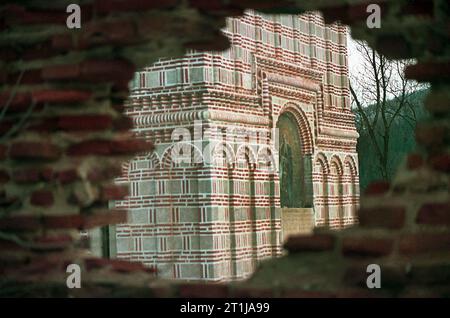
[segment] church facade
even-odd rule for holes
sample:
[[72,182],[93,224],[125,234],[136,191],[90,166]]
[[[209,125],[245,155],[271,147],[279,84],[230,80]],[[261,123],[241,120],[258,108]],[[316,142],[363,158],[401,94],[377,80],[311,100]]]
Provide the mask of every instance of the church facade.
[[339,24],[325,26],[321,16],[316,14],[273,16],[248,11],[243,17],[229,19],[224,32],[231,40],[231,48],[224,52],[191,52],[182,58],[162,60],[136,74],[126,113],[134,119],[136,134],[156,143],[156,151],[136,158],[124,166],[123,175],[117,183],[130,183],[130,195],[126,200],[113,202],[116,207],[130,209],[128,223],[116,227],[113,242],[116,257],[138,261],[156,267],[160,277],[196,280],[223,281],[247,278],[260,260],[282,254],[283,228],[293,224],[282,216],[285,211],[292,217],[309,213],[312,226],[325,226],[337,229],[357,223],[356,209],[359,197],[358,160],[356,150],[357,134],[350,106],[347,57],[347,29]]

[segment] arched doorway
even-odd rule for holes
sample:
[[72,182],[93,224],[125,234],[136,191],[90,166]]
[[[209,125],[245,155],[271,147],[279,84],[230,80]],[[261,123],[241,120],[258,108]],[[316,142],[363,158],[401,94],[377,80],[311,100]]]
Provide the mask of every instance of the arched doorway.
[[291,112],[284,112],[278,119],[277,125],[279,136],[279,166],[280,188],[280,204],[282,208],[308,208],[312,207],[312,198],[311,159],[310,155],[304,153],[298,124],[294,116]]
[[311,153],[305,153],[301,130],[309,127],[301,127],[294,113],[285,110],[279,117],[277,123],[278,135],[279,141],[278,145],[280,204],[282,217],[282,229],[284,240],[290,235],[302,233],[305,234],[311,232],[315,223],[314,219],[312,174]]

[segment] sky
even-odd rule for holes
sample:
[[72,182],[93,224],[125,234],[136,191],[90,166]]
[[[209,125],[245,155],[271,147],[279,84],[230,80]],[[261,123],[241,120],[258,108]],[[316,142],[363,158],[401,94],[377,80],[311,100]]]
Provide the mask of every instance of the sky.
[[349,33],[348,36],[347,40],[348,54],[348,60],[349,70],[350,74],[354,74],[358,72],[363,66],[362,58],[360,54],[357,50],[355,43],[356,45],[355,39],[354,41]]

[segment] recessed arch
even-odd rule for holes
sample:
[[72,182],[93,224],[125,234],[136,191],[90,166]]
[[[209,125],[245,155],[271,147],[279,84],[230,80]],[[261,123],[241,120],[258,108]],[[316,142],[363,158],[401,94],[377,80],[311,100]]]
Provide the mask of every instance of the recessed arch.
[[248,145],[243,145],[239,146],[236,152],[236,163],[237,163],[241,160],[245,160],[250,164],[256,164],[256,155],[253,149]]
[[160,158],[156,152],[152,152],[154,153],[147,154],[144,158],[149,161],[149,169],[156,169],[160,167]]
[[223,158],[224,157],[228,165],[230,165],[234,164],[236,159],[236,155],[233,148],[227,143],[223,142],[221,142],[214,146],[212,161],[214,163],[216,163],[219,158]]
[[302,142],[302,151],[304,155],[313,155],[313,138],[310,125],[306,115],[299,105],[294,103],[290,102],[284,105],[280,112],[279,117],[286,113],[290,113],[293,117],[297,123],[298,131],[300,138]]
[[[161,156],[160,165],[161,168],[164,168],[180,166],[183,164],[187,164],[191,166],[202,163],[203,159],[202,152],[194,145],[186,142],[181,142],[170,146],[165,150]],[[172,155],[177,154],[178,157],[174,159]]]
[[307,208],[313,205],[312,163],[311,158],[313,150],[312,147],[312,138],[310,132],[309,125],[303,112],[293,103],[288,103],[278,117],[276,126],[278,130],[279,139],[278,146],[278,168],[280,184],[280,203],[282,208]]
[[273,171],[274,172],[278,171],[278,164],[272,148],[268,146],[263,146],[265,147],[261,147],[258,151],[257,158],[257,165],[258,169],[265,169],[265,170],[269,169]]
[[330,173],[332,170],[331,168],[333,167],[335,168],[338,175],[342,176],[343,174],[343,165],[341,160],[338,155],[334,155],[331,157],[330,164]]
[[347,155],[344,160],[344,167],[348,167],[353,177],[354,176],[358,176],[358,171],[356,162],[353,156]]
[[323,169],[323,173],[327,176],[330,172],[330,167],[328,163],[328,160],[325,154],[321,153],[318,153],[315,157],[314,161],[315,165],[315,167],[319,166]]
[[356,160],[353,156],[347,155],[344,160],[344,171],[345,181],[347,185],[348,202],[345,208],[345,212],[346,222],[349,225],[357,223],[357,209],[359,205],[359,192],[358,171],[357,167]]
[[328,185],[329,189],[328,193],[329,199],[329,205],[328,209],[329,217],[329,226],[332,228],[342,228],[344,223],[343,216],[344,218],[344,211],[343,202],[344,198],[343,171],[343,165],[341,160],[338,155],[333,155],[330,160],[330,173],[328,179]]

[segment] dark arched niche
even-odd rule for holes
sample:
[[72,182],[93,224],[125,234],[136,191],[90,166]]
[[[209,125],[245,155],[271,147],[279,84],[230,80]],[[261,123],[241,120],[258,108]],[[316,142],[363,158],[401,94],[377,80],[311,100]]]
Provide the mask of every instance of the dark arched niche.
[[279,166],[280,188],[280,203],[282,208],[307,208],[312,207],[312,189],[311,166],[311,160],[310,155],[305,155],[302,150],[302,141],[300,135],[300,130],[293,114],[289,112],[285,112],[278,117],[277,126],[279,133]]

